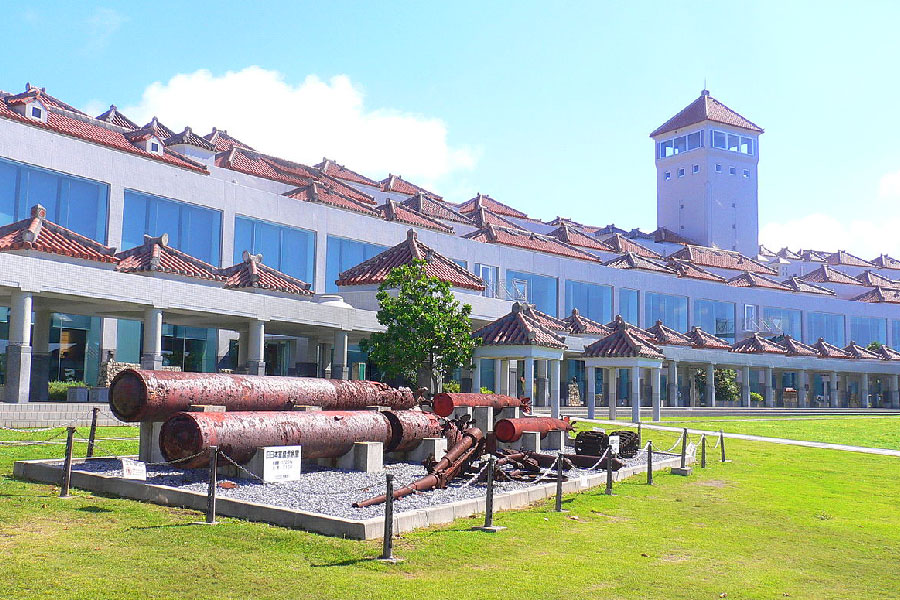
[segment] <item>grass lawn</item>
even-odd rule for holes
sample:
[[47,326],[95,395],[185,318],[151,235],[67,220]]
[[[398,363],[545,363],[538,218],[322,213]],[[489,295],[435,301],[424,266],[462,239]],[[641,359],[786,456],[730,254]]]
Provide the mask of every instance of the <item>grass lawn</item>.
[[662,424],[715,431],[722,430],[729,433],[739,433],[799,440],[815,441],[900,450],[900,416],[823,416],[793,417],[766,416],[752,417],[679,417],[665,418]]
[[[655,485],[649,488],[639,476],[616,486],[613,498],[594,491],[566,498],[567,514],[553,513],[551,501],[530,509],[500,513],[495,522],[510,529],[496,534],[468,531],[479,519],[464,519],[452,525],[405,534],[396,544],[396,553],[406,561],[392,566],[367,560],[380,552],[380,542],[349,541],[230,519],[213,528],[189,524],[202,519],[200,513],[96,496],[77,490],[75,499],[59,500],[57,487],[17,481],[10,476],[13,459],[62,456],[63,446],[0,447],[0,596],[14,598],[391,598],[626,598],[643,599],[784,598],[837,599],[898,597],[900,573],[895,567],[900,548],[900,463],[896,458],[727,440],[732,463],[716,463],[686,479],[658,472]],[[658,447],[669,448],[677,434],[645,431]],[[100,435],[135,436],[133,428],[102,429]],[[119,450],[135,452],[136,442],[119,443]]]

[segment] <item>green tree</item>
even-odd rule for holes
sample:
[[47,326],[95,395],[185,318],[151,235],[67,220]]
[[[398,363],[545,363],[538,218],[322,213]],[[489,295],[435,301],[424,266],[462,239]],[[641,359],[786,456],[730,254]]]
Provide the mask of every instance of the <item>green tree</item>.
[[879,341],[876,340],[871,342],[867,345],[866,349],[870,351],[878,351],[881,349],[882,345]]
[[[738,401],[740,398],[740,387],[736,379],[737,375],[736,371],[729,369],[715,369],[715,376],[716,401]],[[705,389],[706,383],[706,374],[705,370],[698,370],[695,376],[697,387],[701,390]]]
[[434,391],[438,380],[449,376],[454,369],[471,365],[476,340],[471,337],[470,304],[461,304],[454,298],[448,283],[426,274],[424,261],[416,260],[411,263],[393,269],[379,288],[377,295],[380,307],[376,317],[387,331],[374,333],[361,344],[363,350],[368,352],[369,357],[387,378],[403,380]]

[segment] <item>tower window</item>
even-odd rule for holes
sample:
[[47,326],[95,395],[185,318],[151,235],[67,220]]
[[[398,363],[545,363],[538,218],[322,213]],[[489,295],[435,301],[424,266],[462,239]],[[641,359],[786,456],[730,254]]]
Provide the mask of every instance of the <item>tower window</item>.
[[42,117],[42,111],[40,108],[36,107],[32,107],[31,110],[31,115],[37,119],[41,119]]
[[157,143],[153,142],[151,142],[150,147],[151,152],[159,152],[159,146]]
[[703,146],[703,130],[684,135],[675,137],[658,143],[658,158],[666,158],[684,152],[696,149]]
[[696,174],[700,172],[700,167],[698,164],[694,164],[692,167],[692,173],[695,174]]
[[736,168],[732,166],[730,167],[729,168],[729,174],[731,175],[735,175],[736,173]]
[[744,169],[743,172],[743,176],[744,178],[749,179],[750,177],[750,170],[748,169]]
[[665,171],[664,174],[664,180],[668,181],[669,180],[671,179],[671,172],[669,171]]
[[685,174],[685,169],[683,168],[679,168],[678,171],[678,177],[683,177]]
[[716,130],[712,130],[712,147],[733,152],[741,153],[747,155],[754,155],[754,140],[752,137],[742,136],[735,134]]
[[715,170],[717,173],[721,173],[723,172],[723,168],[722,165],[717,163],[715,166]]

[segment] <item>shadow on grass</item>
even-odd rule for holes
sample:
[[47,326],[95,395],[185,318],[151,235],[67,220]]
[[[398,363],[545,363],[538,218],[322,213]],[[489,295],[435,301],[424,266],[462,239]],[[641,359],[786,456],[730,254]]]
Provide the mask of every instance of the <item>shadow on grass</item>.
[[378,561],[378,557],[364,557],[366,558],[348,559],[330,563],[314,564],[310,564],[311,568],[340,567],[351,566],[364,563],[372,563]]
[[[195,521],[194,522],[178,523],[160,525],[140,526],[135,526],[127,528],[126,531],[137,531],[148,530],[165,529],[182,527],[209,526],[206,522]],[[217,523],[213,525],[221,525],[221,523]]]
[[110,509],[96,506],[86,506],[75,509],[82,512],[91,513],[109,513],[114,512]]

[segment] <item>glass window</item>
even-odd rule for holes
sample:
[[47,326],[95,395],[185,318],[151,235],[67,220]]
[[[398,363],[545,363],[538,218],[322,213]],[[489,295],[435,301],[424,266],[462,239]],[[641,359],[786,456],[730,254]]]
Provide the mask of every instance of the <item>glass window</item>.
[[676,154],[684,152],[687,150],[687,138],[684,136],[681,136],[674,138],[674,153]]
[[753,139],[748,137],[741,137],[740,142],[740,152],[745,154],[752,155],[754,154],[753,143]]
[[29,217],[31,209],[36,203],[45,206],[48,220],[102,243],[106,241],[108,201],[108,185],[85,179],[0,159],[0,226]]
[[722,165],[717,163],[715,166],[715,171],[718,173],[722,173],[723,169]]
[[42,112],[40,108],[36,107],[31,107],[31,112],[32,116],[37,118],[40,119],[42,115]]
[[603,285],[567,280],[565,292],[565,304],[566,316],[570,315],[573,308],[577,308],[581,315],[604,324],[612,319],[612,286]]
[[688,327],[687,308],[687,298],[682,296],[668,295],[648,291],[645,295],[645,322],[647,326],[651,326],[661,319],[664,325],[682,332],[686,332]]
[[760,331],[765,334],[787,334],[798,340],[802,339],[801,312],[797,310],[767,307],[763,307],[762,312],[762,319]]
[[165,233],[169,235],[169,245],[215,266],[220,264],[221,228],[221,211],[189,204],[131,190],[125,190],[122,244],[125,249],[143,244],[143,235],[159,236]]
[[385,250],[385,246],[332,236],[328,236],[326,246],[326,293],[334,293],[339,290],[335,283],[340,273],[373,257]]
[[508,299],[523,300],[535,305],[537,309],[552,316],[557,316],[558,299],[557,294],[557,282],[556,278],[509,270],[506,271]]
[[673,154],[673,144],[672,140],[669,140],[659,143],[659,158],[665,158]]
[[882,318],[850,316],[850,336],[852,341],[864,347],[874,341],[877,341],[882,344],[887,344],[886,333],[886,320]]
[[900,321],[896,320],[891,320],[891,346],[895,348],[900,344]]
[[700,165],[696,164],[695,163],[692,167],[692,173],[695,174],[699,173],[700,171]]
[[731,342],[735,342],[735,303],[729,302],[699,299],[694,301],[694,324],[706,331]]
[[140,363],[142,347],[142,322],[133,320],[119,319],[117,322],[117,334],[116,361],[131,363]]
[[685,174],[685,169],[683,168],[679,168],[678,171],[678,177],[683,177]]
[[638,326],[639,306],[639,291],[626,288],[620,288],[619,293],[619,315],[627,322]]
[[468,270],[468,264],[466,260],[460,259],[451,259],[452,261],[465,270]]
[[736,152],[739,151],[740,143],[740,136],[732,134],[728,134],[727,139],[728,137],[728,145],[727,150]]
[[845,320],[844,315],[818,312],[809,312],[807,319],[808,328],[807,343],[815,343],[819,338],[823,338],[827,342],[842,347],[845,345]]
[[702,131],[698,131],[687,135],[687,146],[688,150],[692,150],[698,148],[702,146]]
[[731,175],[735,175],[736,173],[736,168],[732,166],[730,167],[729,168],[729,174]]
[[664,179],[666,180],[670,180],[671,178],[671,172],[669,171],[665,171],[664,175]]
[[493,298],[498,298],[498,291],[499,269],[495,266],[484,264],[476,263],[475,268],[476,274],[484,281],[485,287],[482,296]]
[[233,262],[236,264],[241,261],[245,250],[255,254],[262,254],[264,264],[309,283],[314,282],[315,246],[315,232],[270,223],[237,215],[235,219],[235,239],[233,251]]
[[720,131],[713,131],[713,147],[716,148],[725,149],[727,137],[725,133]]
[[163,329],[162,343],[163,365],[180,367],[184,372],[216,372],[217,330],[164,324]]
[[743,177],[749,179],[750,177],[750,172],[748,169],[744,169],[743,172]]

